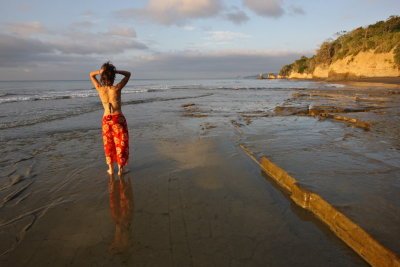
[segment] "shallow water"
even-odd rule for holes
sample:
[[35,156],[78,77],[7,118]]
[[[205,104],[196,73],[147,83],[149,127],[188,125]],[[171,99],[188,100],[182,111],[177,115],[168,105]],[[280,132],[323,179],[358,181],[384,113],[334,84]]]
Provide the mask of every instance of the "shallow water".
[[[117,210],[120,196],[110,195],[100,135],[101,107],[97,96],[83,93],[92,90],[87,81],[61,82],[37,82],[31,95],[67,95],[71,90],[80,96],[0,102],[1,152],[0,200],[1,262],[15,266],[64,264],[68,262],[74,265],[106,264],[131,264],[178,266],[185,265],[266,265],[275,266],[292,264],[312,266],[331,265],[364,265],[363,261],[309,214],[296,207],[260,173],[259,168],[240,151],[239,144],[245,144],[259,157],[266,156],[286,169],[306,187],[322,196],[365,229],[384,245],[399,253],[399,161],[398,137],[393,134],[399,126],[393,115],[398,111],[396,93],[383,103],[378,91],[369,99],[372,89],[356,87],[349,91],[349,86],[309,82],[238,80],[174,81],[134,80],[123,95],[123,110],[127,118],[131,137],[131,172],[123,182],[114,181],[113,186],[132,188],[132,196],[124,216]],[[324,104],[358,105],[352,98],[351,91],[374,105],[384,105],[386,113],[369,113],[372,121],[378,115],[385,119],[374,124],[370,131],[353,128],[351,124],[329,119],[321,120],[308,116],[283,116],[275,113],[275,107],[287,105],[306,106]],[[29,95],[29,82],[1,82],[0,98],[11,97],[9,90]],[[307,91],[316,94],[338,94],[342,97],[318,97],[292,98],[292,94]],[[194,104],[186,109],[180,106],[190,102]]]
[[[16,128],[11,131],[2,132],[1,140],[13,137],[18,132],[30,130],[29,126],[33,126],[51,121],[58,121],[68,118],[101,110],[102,106],[98,99],[97,93],[89,81],[0,81],[0,130]],[[240,92],[251,91],[253,99],[269,95],[269,92],[283,92],[295,87],[314,88],[320,86],[320,83],[279,81],[237,80],[133,80],[124,88],[122,100],[125,105],[131,105],[145,103],[165,101],[196,96],[203,94],[212,94],[216,92],[234,92],[240,96]],[[273,100],[266,98],[263,103],[271,108],[274,104]],[[335,86],[327,84],[323,86]]]

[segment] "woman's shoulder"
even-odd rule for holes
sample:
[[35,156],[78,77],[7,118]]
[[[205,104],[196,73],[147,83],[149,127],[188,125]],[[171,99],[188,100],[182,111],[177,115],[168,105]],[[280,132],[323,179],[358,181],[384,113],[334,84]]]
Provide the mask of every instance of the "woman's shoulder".
[[122,88],[119,87],[118,84],[116,85],[110,86],[109,89],[110,90],[116,91],[120,91]]

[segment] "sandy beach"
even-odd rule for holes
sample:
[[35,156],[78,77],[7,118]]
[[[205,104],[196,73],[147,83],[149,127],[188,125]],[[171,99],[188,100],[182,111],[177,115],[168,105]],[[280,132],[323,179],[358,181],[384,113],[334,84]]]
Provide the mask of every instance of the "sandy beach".
[[[327,266],[364,266],[369,265],[314,216],[296,205],[240,148],[241,144],[250,149],[257,158],[267,157],[296,177],[301,185],[319,194],[359,225],[384,246],[399,255],[400,193],[398,182],[400,175],[399,109],[400,89],[399,85],[349,84],[333,87],[321,82],[311,86],[292,87],[276,90],[237,88],[209,90],[197,85],[198,89],[172,92],[158,92],[150,98],[126,101],[122,108],[129,125],[131,154],[128,174],[121,178],[107,176],[100,131],[101,110],[94,108],[73,116],[41,122],[28,127],[30,132],[13,128],[3,129],[0,195],[1,199],[0,214],[0,265],[5,266]],[[266,107],[265,99],[273,103]]]

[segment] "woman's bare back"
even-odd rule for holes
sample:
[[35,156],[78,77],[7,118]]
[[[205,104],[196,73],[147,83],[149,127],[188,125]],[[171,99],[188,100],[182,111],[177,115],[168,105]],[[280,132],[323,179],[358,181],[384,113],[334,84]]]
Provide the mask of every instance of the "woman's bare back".
[[104,108],[104,115],[115,114],[122,114],[121,105],[121,92],[122,88],[126,85],[130,77],[131,73],[126,71],[116,70],[114,74],[120,74],[125,76],[117,85],[108,85],[100,84],[95,75],[101,75],[103,69],[98,71],[94,71],[90,73],[90,77],[93,84],[98,92]]
[[101,86],[97,88],[98,93],[104,108],[104,115],[115,114],[117,114],[122,113],[121,106],[121,89],[117,88],[117,86]]

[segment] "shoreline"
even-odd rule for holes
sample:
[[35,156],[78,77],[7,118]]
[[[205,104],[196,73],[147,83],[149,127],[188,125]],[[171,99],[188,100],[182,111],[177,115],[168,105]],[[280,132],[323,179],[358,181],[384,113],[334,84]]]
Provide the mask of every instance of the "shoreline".
[[328,81],[350,82],[360,82],[375,83],[394,84],[399,84],[400,86],[400,77],[366,77],[364,78],[360,77],[362,78],[348,79],[337,79],[339,80],[331,79],[325,79]]
[[359,83],[381,84],[395,85],[399,85],[400,87],[400,77],[367,77],[361,78],[363,77],[359,78],[355,78],[343,79],[337,78],[339,79],[333,78],[313,78],[309,79],[305,78],[304,79],[300,78],[282,78],[283,80],[304,81],[326,82],[331,82],[344,84]]

